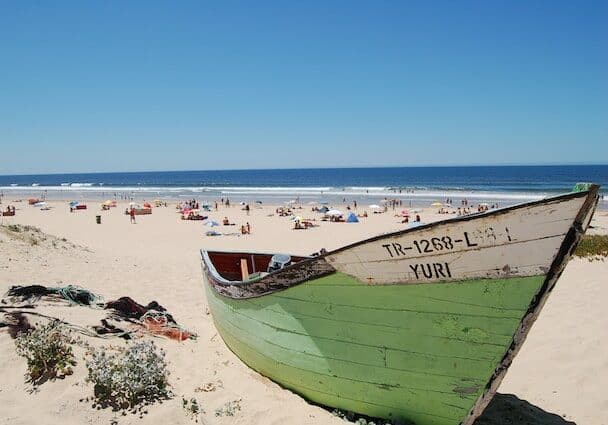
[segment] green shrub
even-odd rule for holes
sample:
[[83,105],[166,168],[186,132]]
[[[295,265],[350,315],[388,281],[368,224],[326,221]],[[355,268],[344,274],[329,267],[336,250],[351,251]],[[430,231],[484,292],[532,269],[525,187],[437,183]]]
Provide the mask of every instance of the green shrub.
[[167,365],[164,350],[158,350],[152,341],[142,341],[113,353],[103,349],[92,350],[91,357],[86,363],[88,371],[87,381],[92,382],[95,387],[95,398],[100,405],[111,405],[118,408],[131,408],[142,402],[152,402],[170,397]]
[[608,257],[608,235],[584,235],[579,244],[574,254],[581,257]]
[[15,340],[17,353],[27,359],[28,371],[28,375],[33,383],[41,383],[43,380],[68,375],[72,373],[72,367],[76,364],[71,345],[73,341],[68,331],[60,321],[56,320],[37,328],[19,334]]

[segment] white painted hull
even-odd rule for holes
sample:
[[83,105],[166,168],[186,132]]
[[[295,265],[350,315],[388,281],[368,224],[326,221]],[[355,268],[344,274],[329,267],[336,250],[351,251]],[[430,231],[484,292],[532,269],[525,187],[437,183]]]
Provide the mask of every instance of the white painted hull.
[[[408,231],[377,238],[329,253],[327,259],[337,270],[372,284],[425,283],[483,278],[494,279],[521,276],[533,276],[546,274],[559,251],[565,237],[585,203],[586,196],[559,198],[469,217],[451,220]],[[591,218],[591,213],[580,221],[585,229]]]

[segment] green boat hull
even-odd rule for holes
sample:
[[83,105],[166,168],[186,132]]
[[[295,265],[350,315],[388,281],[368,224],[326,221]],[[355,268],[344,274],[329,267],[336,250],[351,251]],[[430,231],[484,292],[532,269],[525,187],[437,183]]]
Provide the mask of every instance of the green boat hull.
[[228,346],[242,361],[257,371],[314,402],[371,416],[428,425],[457,425],[466,417],[484,391],[496,369],[511,346],[519,327],[545,280],[545,276],[471,280],[459,282],[416,285],[367,285],[343,273],[337,272],[258,298],[235,299],[221,295],[210,285],[205,285],[209,304],[217,329]]

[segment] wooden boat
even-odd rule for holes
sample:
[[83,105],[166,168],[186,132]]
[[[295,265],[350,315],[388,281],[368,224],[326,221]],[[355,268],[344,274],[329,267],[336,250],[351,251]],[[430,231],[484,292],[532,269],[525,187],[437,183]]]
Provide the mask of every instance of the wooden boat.
[[236,252],[201,251],[206,293],[216,327],[229,348],[250,367],[314,402],[371,416],[428,425],[472,424],[491,399],[588,225],[598,201],[598,185],[585,185],[573,193],[473,215],[454,218],[368,239],[336,250],[308,257]]
[[[134,207],[134,215],[148,215],[152,214],[152,208],[150,208]],[[130,208],[128,208],[125,210],[125,214],[128,215],[130,214]]]

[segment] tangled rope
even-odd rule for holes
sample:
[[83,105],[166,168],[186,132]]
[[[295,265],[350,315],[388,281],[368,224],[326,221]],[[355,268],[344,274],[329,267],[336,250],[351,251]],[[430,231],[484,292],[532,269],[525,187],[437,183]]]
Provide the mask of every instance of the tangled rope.
[[32,299],[39,299],[43,296],[57,296],[67,301],[73,305],[80,305],[102,309],[104,305],[103,297],[79,286],[73,285],[69,285],[62,287],[48,287],[40,285],[30,285],[28,286],[12,286],[8,291],[6,295],[11,298],[20,298],[22,301]]
[[[90,308],[110,310],[114,312],[105,319],[101,319],[101,326],[93,326],[93,331],[84,327],[64,322],[68,326],[81,333],[88,336],[96,336],[101,338],[118,337],[129,339],[137,332],[146,331],[151,334],[165,337],[179,341],[183,341],[187,339],[196,339],[197,335],[187,330],[176,322],[171,314],[155,300],[144,306],[138,303],[129,297],[122,297],[116,300],[104,303],[103,297],[79,286],[69,285],[62,287],[47,287],[40,285],[30,285],[28,286],[12,286],[6,294],[13,302],[16,298],[22,301],[33,299],[37,300],[45,296],[66,300],[72,305],[85,306]],[[139,327],[139,329],[127,330],[122,329],[108,322],[111,318],[116,321],[127,321]],[[37,316],[48,317],[39,313],[23,310],[19,313],[39,315]],[[9,308],[34,308],[34,305]]]

